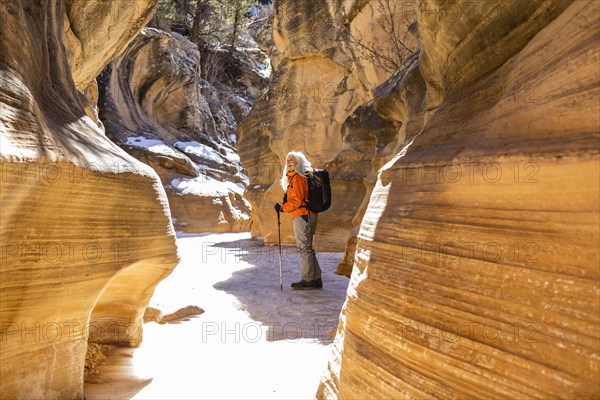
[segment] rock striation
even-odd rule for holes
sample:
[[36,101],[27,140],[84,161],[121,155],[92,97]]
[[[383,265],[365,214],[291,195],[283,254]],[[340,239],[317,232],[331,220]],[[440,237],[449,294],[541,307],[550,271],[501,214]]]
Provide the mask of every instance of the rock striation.
[[379,170],[358,234],[352,275],[332,355],[318,392],[318,398],[597,398],[600,394],[600,275],[599,143],[600,47],[598,43],[600,6],[597,1],[512,1],[444,3],[422,0],[415,7],[420,53],[416,64],[407,59],[404,70],[377,89],[372,106],[380,116],[402,125],[404,140],[397,154]]
[[[179,34],[146,28],[117,59],[108,66],[102,75],[100,86],[100,117],[106,127],[107,135],[130,154],[153,167],[160,177],[168,196],[175,229],[187,232],[203,232],[246,231],[250,229],[250,204],[242,197],[248,182],[235,148],[236,140],[234,133],[238,122],[247,114],[254,99],[267,81],[248,60],[252,57],[241,58],[217,49],[204,49],[200,53],[197,46]],[[201,73],[210,78],[214,85],[201,78]]]
[[84,366],[88,342],[136,346],[142,339],[142,316],[155,286],[169,274],[178,261],[174,234],[166,195],[158,177],[152,169],[127,154],[108,139],[95,114],[96,86],[93,79],[109,61],[119,53],[149,20],[157,1],[24,1],[1,1],[2,34],[0,38],[0,195],[1,207],[0,230],[1,255],[0,280],[0,398],[83,398]]

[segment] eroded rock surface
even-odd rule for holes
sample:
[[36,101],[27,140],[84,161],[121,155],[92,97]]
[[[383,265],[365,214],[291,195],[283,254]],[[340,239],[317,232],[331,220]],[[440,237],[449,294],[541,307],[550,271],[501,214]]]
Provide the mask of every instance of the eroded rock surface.
[[0,162],[2,178],[0,182],[2,263],[0,269],[0,321],[2,340],[0,347],[0,398],[83,398],[84,365],[88,341],[135,346],[140,343],[143,312],[157,283],[171,272],[177,261],[175,238],[166,195],[155,172],[126,153],[110,141],[95,120],[94,77],[138,32],[151,16],[156,1],[107,2],[69,1],[25,1],[0,2],[2,27],[0,59]]
[[[105,124],[108,136],[133,156],[153,167],[160,176],[168,196],[176,229],[187,232],[199,232],[246,231],[250,229],[250,206],[242,196],[248,182],[235,149],[235,129],[237,124],[249,111],[251,104],[247,99],[255,99],[266,81],[257,71],[255,66],[224,51],[206,50],[200,53],[197,47],[181,35],[147,28],[131,44],[105,71],[102,77],[100,115]],[[210,76],[216,86],[200,78],[201,56],[211,61],[203,63],[204,74]],[[237,91],[230,89],[237,84]]]
[[[418,2],[417,19],[422,52],[418,67],[425,88],[420,95],[401,79],[388,90],[381,90],[373,104],[376,110],[406,126],[422,126],[414,136],[407,132],[405,147],[381,169],[358,233],[354,267],[332,357],[318,393],[318,398],[594,398],[600,396],[599,261],[599,91],[600,83],[598,34],[600,6],[596,1],[503,1],[450,16],[438,1]],[[452,3],[463,12],[469,2]]]

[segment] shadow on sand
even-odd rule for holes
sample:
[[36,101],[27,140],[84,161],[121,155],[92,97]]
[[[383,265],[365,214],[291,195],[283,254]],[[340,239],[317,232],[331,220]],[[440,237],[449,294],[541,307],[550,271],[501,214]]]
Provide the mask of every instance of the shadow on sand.
[[214,288],[235,296],[252,319],[269,327],[267,333],[268,341],[311,339],[323,344],[331,343],[338,324],[339,314],[345,299],[348,282],[348,278],[334,274],[342,254],[323,252],[317,255],[322,272],[323,289],[299,291],[290,289],[290,283],[300,279],[300,258],[294,246],[282,245],[282,265],[283,287],[280,291],[279,264],[279,253],[278,246],[265,246],[262,241],[255,239],[245,239],[230,242],[213,243],[214,250],[222,251],[222,257],[236,258],[238,262],[244,262],[252,266],[235,272],[229,279],[215,284]]

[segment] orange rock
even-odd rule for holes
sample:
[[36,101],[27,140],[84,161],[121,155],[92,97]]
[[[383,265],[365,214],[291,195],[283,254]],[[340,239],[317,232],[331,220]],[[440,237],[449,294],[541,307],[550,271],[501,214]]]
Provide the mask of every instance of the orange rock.
[[1,215],[0,320],[2,338],[0,348],[0,398],[83,398],[84,364],[88,340],[135,346],[141,342],[142,314],[157,283],[171,272],[178,260],[166,195],[155,172],[114,145],[97,124],[92,108],[94,91],[87,89],[101,68],[131,40],[148,20],[157,1],[132,2],[42,1],[1,2],[0,11],[2,16],[0,96],[2,112],[0,118]]
[[[502,2],[451,17],[438,1],[424,1],[417,15],[423,55],[418,69],[427,87],[423,95],[407,89],[401,79],[396,90],[408,105],[402,124],[410,126],[413,117],[422,118],[422,105],[426,107],[425,124],[380,172],[359,230],[354,268],[332,357],[318,393],[318,398],[533,398],[537,397],[594,398],[600,396],[599,261],[599,116],[600,50],[597,40],[600,4],[594,1]],[[395,102],[382,99],[386,111]]]

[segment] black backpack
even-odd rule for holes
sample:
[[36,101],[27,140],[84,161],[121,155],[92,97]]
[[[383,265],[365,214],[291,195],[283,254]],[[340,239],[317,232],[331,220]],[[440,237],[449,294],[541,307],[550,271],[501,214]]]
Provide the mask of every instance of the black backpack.
[[[312,212],[319,213],[328,210],[331,204],[331,193],[330,180],[328,171],[319,169],[313,169],[313,174],[306,176],[308,187],[308,203],[306,207]],[[283,203],[287,203],[287,193],[285,193],[283,199]]]
[[307,176],[308,186],[308,201],[307,208],[313,212],[318,213],[328,210],[331,204],[331,191],[330,180],[328,171],[321,169],[314,169],[312,176]]

